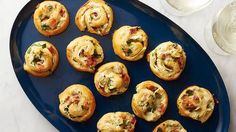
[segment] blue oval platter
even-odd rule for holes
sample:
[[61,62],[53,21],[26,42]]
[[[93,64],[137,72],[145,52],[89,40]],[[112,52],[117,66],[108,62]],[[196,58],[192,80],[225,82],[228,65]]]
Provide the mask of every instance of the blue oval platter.
[[[119,111],[126,111],[132,113],[131,104],[131,99],[135,91],[135,86],[139,83],[145,80],[151,80],[156,82],[163,86],[168,94],[169,100],[168,108],[163,116],[157,122],[147,122],[137,117],[137,122],[135,132],[151,132],[156,125],[168,119],[178,120],[188,131],[193,132],[228,132],[230,117],[230,107],[228,97],[225,86],[221,77],[214,64],[207,54],[203,50],[189,35],[178,26],[170,20],[153,9],[138,1],[134,0],[107,0],[106,2],[112,7],[114,14],[114,22],[111,30],[109,34],[102,37],[91,33],[79,31],[74,22],[75,15],[77,11],[87,0],[62,0],[58,1],[66,6],[70,16],[70,23],[66,31],[56,36],[50,37],[44,37],[35,28],[32,17],[36,6],[40,1],[32,0],[21,10],[17,17],[13,26],[10,38],[10,48],[12,64],[16,75],[23,89],[31,101],[41,114],[46,118],[60,131],[67,132],[65,131],[97,132],[96,125],[101,116],[108,112]],[[186,67],[180,77],[174,81],[165,81],[161,80],[152,73],[145,56],[140,61],[133,62],[125,61],[115,55],[112,46],[112,35],[114,31],[124,25],[141,26],[149,37],[149,44],[145,55],[159,44],[166,41],[171,41],[179,43],[185,50],[187,57]],[[104,51],[105,58],[102,64],[113,61],[119,61],[123,63],[127,66],[131,80],[128,90],[124,94],[107,98],[100,95],[95,88],[93,81],[94,74],[76,71],[68,62],[66,56],[66,47],[73,39],[83,35],[89,35],[94,37],[99,40]],[[63,117],[60,113],[58,108],[59,104],[58,94],[70,85],[79,83],[89,87],[93,93],[96,99],[97,105],[94,115],[88,121],[81,123],[71,121]],[[215,98],[219,101],[216,105],[213,113],[209,120],[203,124],[199,122],[179,115],[176,103],[177,98],[181,91],[191,85],[198,85],[209,89],[214,94]],[[45,78],[40,78],[34,77],[28,74],[23,70],[24,54],[28,48],[34,41],[46,40],[54,44],[58,49],[60,57],[60,62],[55,72],[51,75]]]

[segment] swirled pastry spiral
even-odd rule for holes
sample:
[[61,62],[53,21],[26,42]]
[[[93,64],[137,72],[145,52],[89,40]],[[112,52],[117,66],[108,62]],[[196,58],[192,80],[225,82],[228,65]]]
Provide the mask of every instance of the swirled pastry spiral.
[[179,122],[175,120],[167,120],[163,122],[157,126],[155,128],[153,131],[154,132],[187,132]]
[[136,26],[130,27],[132,26],[123,26],[114,32],[112,41],[113,43],[113,48],[116,55],[125,60],[131,61],[135,61],[141,59],[143,56],[148,44],[148,39],[147,35],[141,28],[141,27]]
[[95,70],[95,66],[103,61],[104,57],[103,50],[99,43],[95,38],[85,35],[86,36],[79,37],[70,42],[70,43],[67,47],[67,51],[66,55],[69,62],[74,68],[80,71],[91,72],[92,74]]
[[26,71],[34,76],[41,77],[45,77],[52,73],[56,68],[58,64],[59,60],[59,55],[57,50],[51,43],[44,41],[40,41],[33,43],[27,50],[24,57],[25,58],[24,69]]
[[145,81],[141,83],[139,83],[136,87],[136,89],[137,93],[133,95],[132,102],[131,106],[132,106],[133,111],[137,116],[146,120],[147,121],[156,121],[165,113],[168,103],[168,97],[166,91],[158,84],[152,81]]
[[206,122],[212,114],[212,113],[214,109],[215,103],[212,95],[207,89],[199,87],[200,86],[191,86],[187,88],[180,94],[180,95],[177,100],[177,104],[179,111],[180,115],[192,118],[192,119],[200,121],[202,123]]
[[80,31],[84,31],[87,29],[89,32],[97,34],[102,36],[108,34],[112,26],[113,20],[113,12],[111,8],[106,4],[104,0],[88,0],[78,11],[75,18],[75,22]]
[[136,121],[135,116],[127,112],[111,112],[106,114],[101,117],[97,124],[97,131],[100,132],[134,132]]
[[59,94],[59,99],[60,103],[59,105],[59,109],[62,115],[73,121],[80,122],[86,121],[87,120],[93,115],[96,105],[95,99],[91,91],[86,86],[79,84],[75,84],[66,88],[63,92]]
[[54,1],[46,1],[42,2],[37,6],[33,16],[34,22],[34,24],[36,28],[41,34],[45,36],[49,36],[56,35],[64,31],[67,27],[69,23],[69,15],[67,10],[65,7],[65,6],[58,2]]
[[186,60],[186,56],[184,51],[180,45],[169,41],[170,42],[165,42],[159,45],[152,51],[148,54],[147,58],[149,62],[152,72],[158,77],[164,80],[174,80],[178,78],[182,72],[185,66]]
[[124,64],[123,64],[119,62],[111,62],[107,63],[98,68],[98,69],[94,77],[94,81],[96,88],[101,95],[108,97],[112,95],[116,95],[124,93],[128,88],[130,81],[130,77],[129,77],[127,69]]

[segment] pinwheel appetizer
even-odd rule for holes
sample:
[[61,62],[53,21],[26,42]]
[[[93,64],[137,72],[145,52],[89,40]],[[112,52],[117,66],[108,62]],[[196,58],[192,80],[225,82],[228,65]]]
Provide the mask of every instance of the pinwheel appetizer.
[[177,100],[177,104],[179,111],[180,115],[192,118],[192,119],[200,121],[202,123],[206,122],[212,114],[212,113],[214,109],[215,103],[212,95],[207,89],[199,87],[200,86],[191,86],[187,88],[180,94],[180,95]]
[[140,59],[144,56],[144,51],[145,53],[148,43],[148,37],[146,33],[141,29],[141,27],[136,26],[130,27],[132,26],[123,26],[114,32],[112,40],[113,44],[113,48],[116,55],[125,60],[132,61],[136,61]]
[[32,75],[34,76],[41,77],[45,77],[51,74],[56,68],[58,64],[59,60],[59,55],[57,49],[50,43],[46,41],[39,41],[34,43],[27,49],[27,50],[24,57],[25,58],[25,62],[23,67],[25,71],[26,71]]
[[100,132],[134,132],[136,121],[135,116],[127,112],[111,112],[106,114],[101,117],[97,124],[97,131]]
[[149,61],[150,67],[152,71],[155,75],[161,79],[166,80],[174,80],[178,78],[182,72],[185,66],[186,61],[186,57],[185,53],[183,49],[179,44],[175,43],[168,41],[170,42],[165,42],[159,45],[152,51],[148,54],[147,59]]
[[179,122],[175,120],[167,120],[163,122],[157,126],[155,128],[153,131],[154,132],[187,132]]
[[70,42],[70,43],[67,47],[67,53],[66,51],[67,58],[69,62],[73,67],[79,71],[91,72],[92,74],[95,70],[95,66],[103,61],[104,57],[103,50],[99,43],[95,38],[85,35],[86,36],[79,37]]
[[139,117],[147,121],[156,121],[165,113],[168,103],[168,97],[166,91],[158,84],[152,81],[145,81],[141,83],[139,83],[136,87],[136,89],[137,93],[133,95],[132,102],[132,104],[131,104],[133,112]]
[[67,10],[65,7],[65,6],[58,2],[54,1],[43,1],[37,6],[33,16],[34,22],[34,24],[36,28],[42,35],[47,36],[51,36],[56,35],[64,31],[67,27],[69,23],[69,15]]
[[108,34],[112,26],[113,20],[113,12],[111,8],[106,4],[104,0],[88,0],[78,11],[76,14],[75,21],[76,24],[80,31],[84,31],[87,29],[89,32],[97,34],[102,36]]
[[129,77],[127,69],[124,64],[123,64],[119,62],[111,62],[107,63],[98,68],[98,69],[94,77],[94,81],[96,88],[101,95],[108,97],[112,95],[116,95],[124,93],[128,88],[130,81],[130,77]]
[[95,99],[92,93],[86,86],[79,84],[75,84],[66,88],[63,92],[59,94],[59,99],[60,103],[59,105],[59,109],[62,115],[69,119],[73,121],[80,122],[86,121],[87,120],[93,115],[96,105]]

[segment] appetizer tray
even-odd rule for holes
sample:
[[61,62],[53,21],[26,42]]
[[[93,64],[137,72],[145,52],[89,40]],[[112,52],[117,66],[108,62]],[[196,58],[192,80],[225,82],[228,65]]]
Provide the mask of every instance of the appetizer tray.
[[[65,5],[69,13],[70,19],[70,23],[66,31],[58,35],[50,37],[46,37],[40,34],[36,29],[33,22],[32,16],[39,1],[33,1],[29,2],[20,12],[15,20],[10,37],[10,49],[12,64],[16,75],[24,91],[28,97],[41,114],[46,118],[60,131],[74,131],[93,132],[97,131],[96,126],[98,120],[105,114],[109,112],[123,111],[133,113],[131,107],[131,100],[135,90],[136,85],[141,82],[147,80],[151,80],[160,84],[167,92],[169,99],[168,107],[164,115],[157,122],[147,122],[137,117],[137,123],[135,129],[136,132],[151,132],[155,126],[168,119],[178,120],[187,131],[194,132],[204,131],[209,132],[219,131],[220,132],[228,132],[230,116],[230,109],[228,97],[225,86],[222,79],[213,62],[200,46],[184,31],[177,25],[167,18],[151,8],[140,2],[135,0],[107,0],[108,5],[113,9],[114,17],[113,25],[108,35],[101,36],[87,32],[81,32],[76,26],[74,20],[76,12],[87,0],[60,0],[59,2]],[[109,97],[104,97],[99,94],[94,85],[94,74],[76,71],[68,62],[66,56],[66,47],[73,39],[83,35],[90,35],[98,40],[103,48],[105,59],[99,66],[107,62],[116,61],[122,62],[128,69],[131,80],[128,90],[121,95]],[[159,44],[166,41],[172,41],[180,44],[186,52],[187,60],[185,69],[179,78],[174,81],[165,81],[160,79],[153,74],[146,59],[146,55]],[[94,114],[89,120],[82,123],[74,122],[62,116],[59,111],[59,101],[58,96],[66,87],[77,83],[85,85],[90,88],[94,95],[97,103],[96,109]],[[207,122],[202,124],[189,118],[180,116],[177,108],[176,101],[180,93],[187,87],[193,85],[197,85],[207,88],[214,96],[218,102],[215,106],[214,112]],[[114,52],[112,46],[112,35],[114,31],[123,25],[140,26],[147,34],[149,38],[148,45],[145,55],[141,60],[133,62],[120,59]],[[32,43],[43,40],[53,43],[58,50],[60,59],[57,69],[52,75],[44,78],[33,77],[23,70],[24,56],[26,50]]]

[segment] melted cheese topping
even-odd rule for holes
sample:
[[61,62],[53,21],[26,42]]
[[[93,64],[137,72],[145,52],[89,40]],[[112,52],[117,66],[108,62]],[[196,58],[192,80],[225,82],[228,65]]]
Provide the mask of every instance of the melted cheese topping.
[[90,90],[85,86],[77,84],[78,85],[73,85],[69,87],[65,90],[59,95],[60,103],[59,108],[62,114],[68,118],[74,121],[78,121],[79,122],[87,120],[93,113],[94,112],[95,102],[94,98]]
[[100,67],[95,75],[94,80],[95,85],[100,94],[101,94],[104,96],[108,96],[115,95],[123,93],[127,90],[130,80],[127,69],[126,69],[125,65],[119,62],[111,62],[105,64]]
[[112,25],[113,21],[113,13],[111,8],[102,0],[90,0],[82,6],[77,12],[75,20],[76,24],[81,31],[85,31],[87,29],[89,32],[97,34],[102,35],[108,34]]
[[135,127],[136,121],[135,116],[127,112],[117,112],[113,113],[108,113],[103,116],[102,117],[98,122],[97,124],[97,128],[99,132],[106,132],[110,131],[115,132],[133,132]]
[[161,86],[156,83],[152,81],[144,81],[136,86],[136,89],[137,93],[135,94],[134,95],[132,99],[132,108],[135,114],[141,118],[145,119],[147,121],[157,121],[164,113],[167,107],[168,103],[168,99],[167,95],[165,91]]
[[124,26],[115,31],[115,32],[113,35],[113,41],[112,39],[113,44],[113,48],[115,53],[123,59],[131,61],[135,61],[141,59],[143,56],[148,44],[147,45],[148,38],[146,34],[140,27],[134,26],[135,27],[128,26]]
[[39,41],[34,43],[26,50],[25,57],[24,70],[25,70],[37,76],[46,76],[52,73],[55,69],[58,63],[58,59],[59,59],[57,50],[56,49],[53,45],[48,42],[44,41]]
[[191,86],[184,90],[180,95],[177,101],[178,108],[181,115],[190,117],[196,120],[198,120],[202,122],[202,123],[206,121],[211,115],[214,109],[214,105],[215,105],[213,97],[211,93],[206,89],[196,86]]
[[174,120],[167,120],[163,122],[156,127],[153,131],[154,132],[187,132],[179,122]]
[[152,51],[150,53],[148,57],[148,60],[150,64],[151,69],[155,75],[162,79],[167,80],[172,80],[177,79],[182,72],[185,66],[186,60],[186,56],[184,51],[180,45],[175,43],[170,42],[166,42],[159,45]]
[[95,66],[103,61],[104,56],[102,48],[99,43],[95,38],[88,36],[84,35],[86,36],[79,37],[73,40],[67,47],[67,58],[72,66],[79,70],[83,71],[94,72],[95,70]]
[[66,8],[61,4],[59,2],[51,1],[45,1],[41,3],[40,3],[36,10],[36,11],[38,15],[37,17],[38,17],[40,21],[42,31],[43,30],[57,30],[55,29],[59,28],[64,25],[67,18],[68,20],[68,16]]

